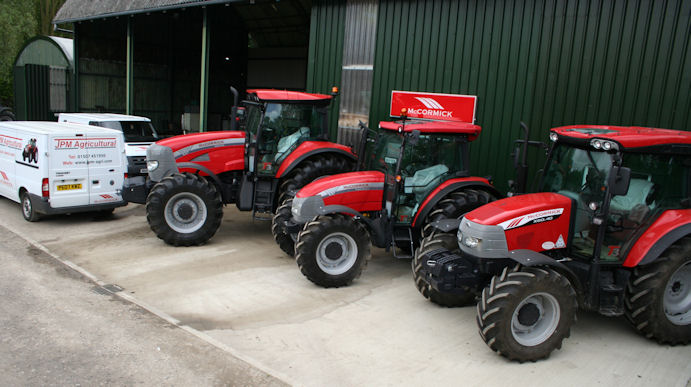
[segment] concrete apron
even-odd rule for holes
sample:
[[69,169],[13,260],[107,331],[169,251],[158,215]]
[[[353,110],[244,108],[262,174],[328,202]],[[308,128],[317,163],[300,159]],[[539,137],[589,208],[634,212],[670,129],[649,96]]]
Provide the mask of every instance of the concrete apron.
[[293,260],[284,254],[272,240],[269,223],[252,221],[249,213],[238,212],[233,205],[225,209],[223,224],[214,238],[202,247],[174,248],[163,243],[149,230],[143,205],[131,205],[116,210],[113,218],[102,220],[87,214],[51,217],[32,224],[23,220],[18,204],[2,198],[0,202],[0,214],[6,227],[130,301],[140,305],[202,339],[227,351],[268,373],[291,384],[308,386],[397,385],[505,385],[565,384],[648,385],[686,386],[691,378],[691,346],[678,347],[661,346],[636,334],[623,318],[607,318],[582,311],[562,349],[545,361],[522,364],[509,362],[492,352],[480,339],[475,321],[475,308],[441,308],[423,299],[413,284],[409,261],[400,261],[381,250],[373,249],[373,258],[362,277],[348,288],[323,289],[314,285],[302,276]]

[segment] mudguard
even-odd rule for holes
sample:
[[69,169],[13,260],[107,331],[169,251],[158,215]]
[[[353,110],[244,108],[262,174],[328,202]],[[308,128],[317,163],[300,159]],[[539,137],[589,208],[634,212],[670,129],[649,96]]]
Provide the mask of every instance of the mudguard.
[[562,263],[557,261],[550,257],[532,250],[525,249],[511,250],[508,255],[508,258],[522,265],[527,267],[546,266],[551,268],[563,275],[571,282],[575,289],[582,289],[582,285],[577,275],[572,270]]
[[626,258],[623,264],[624,267],[634,267],[651,263],[661,255],[665,250],[678,241],[691,234],[691,209],[685,209],[683,210],[669,210],[662,213],[638,239],[626,254]]
[[288,174],[303,161],[310,157],[320,154],[329,153],[335,153],[346,157],[354,161],[357,159],[351,148],[347,146],[326,141],[305,141],[298,146],[281,164],[276,174],[275,178],[280,178]]
[[463,178],[458,178],[450,179],[444,182],[431,192],[423,202],[416,214],[412,224],[414,228],[422,226],[421,224],[437,203],[451,192],[466,188],[480,190],[488,192],[497,198],[501,198],[504,196],[490,184],[487,179],[478,177],[467,177]]

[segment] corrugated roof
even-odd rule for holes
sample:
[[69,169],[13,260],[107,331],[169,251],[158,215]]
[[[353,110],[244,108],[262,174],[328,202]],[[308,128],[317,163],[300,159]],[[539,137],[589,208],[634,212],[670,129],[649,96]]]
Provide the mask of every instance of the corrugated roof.
[[112,0],[106,1],[84,0],[67,0],[56,14],[53,23],[58,24],[108,17],[127,15],[178,8],[237,2],[243,0]]

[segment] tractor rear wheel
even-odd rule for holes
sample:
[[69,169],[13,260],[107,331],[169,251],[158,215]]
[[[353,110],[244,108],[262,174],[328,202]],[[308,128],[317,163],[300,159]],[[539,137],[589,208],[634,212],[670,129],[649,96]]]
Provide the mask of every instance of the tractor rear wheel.
[[288,197],[277,209],[276,213],[272,219],[272,234],[276,242],[282,250],[290,256],[295,257],[295,241],[292,235],[284,231],[284,223],[292,218],[291,208],[293,199]]
[[670,345],[687,344],[691,341],[691,237],[687,237],[673,245],[651,264],[635,268],[626,289],[625,308],[627,319],[631,322],[638,332],[661,343]]
[[221,197],[215,186],[203,178],[193,174],[186,173],[184,174],[175,174],[165,178],[153,187],[147,198],[146,209],[148,222],[153,232],[166,243],[176,246],[200,245],[208,241],[217,231],[221,223],[223,213]]
[[282,250],[292,257],[295,253],[294,241],[297,239],[297,235],[291,235],[285,231],[284,222],[291,218],[290,206],[285,207],[289,199],[292,204],[292,199],[299,189],[320,177],[338,173],[348,172],[352,170],[353,163],[345,158],[332,155],[318,155],[305,161],[300,165],[284,180],[279,189],[279,206],[272,220],[272,234],[276,242]]
[[562,340],[569,336],[571,326],[575,320],[577,305],[577,299],[573,288],[567,279],[555,271],[547,268],[529,267],[516,267],[512,269],[507,268],[498,276],[493,277],[490,284],[483,290],[481,298],[477,306],[477,322],[481,337],[490,348],[501,355],[520,362],[537,360],[548,357],[553,350],[561,348]]
[[436,231],[427,237],[423,238],[419,248],[416,251],[412,262],[413,278],[418,291],[427,299],[436,304],[447,307],[455,307],[468,305],[475,300],[475,294],[469,289],[463,289],[463,293],[443,293],[438,291],[431,287],[429,283],[422,273],[422,264],[421,260],[424,254],[431,251],[442,248],[457,253],[460,251],[455,233],[444,233]]
[[308,222],[298,236],[295,251],[297,263],[301,271],[309,280],[318,285],[326,288],[347,286],[360,276],[370,258],[370,242],[369,235],[366,229],[351,217],[340,214],[332,214],[318,217],[314,221]]
[[464,214],[473,210],[496,199],[493,195],[485,191],[470,189],[464,189],[464,190],[453,192],[436,204],[431,211],[425,220],[425,224],[422,230],[422,238],[431,235],[435,228],[430,223],[445,219],[460,219]]

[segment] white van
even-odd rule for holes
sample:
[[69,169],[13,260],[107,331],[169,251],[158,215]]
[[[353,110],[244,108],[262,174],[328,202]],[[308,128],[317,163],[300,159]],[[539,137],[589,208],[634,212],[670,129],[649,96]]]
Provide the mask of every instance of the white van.
[[108,113],[60,113],[58,116],[58,122],[69,122],[85,124],[113,129],[121,132],[124,140],[128,166],[127,170],[128,176],[139,176],[148,174],[146,166],[146,150],[151,144],[159,139],[158,135],[153,126],[150,119],[145,117]]
[[0,195],[21,203],[24,219],[35,222],[41,214],[53,214],[89,211],[110,211],[126,204],[121,195],[125,172],[124,147],[121,134],[114,130],[79,124],[30,121],[0,121]]

